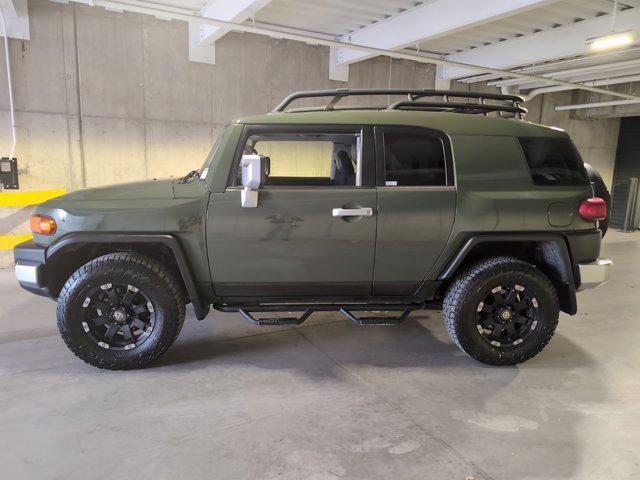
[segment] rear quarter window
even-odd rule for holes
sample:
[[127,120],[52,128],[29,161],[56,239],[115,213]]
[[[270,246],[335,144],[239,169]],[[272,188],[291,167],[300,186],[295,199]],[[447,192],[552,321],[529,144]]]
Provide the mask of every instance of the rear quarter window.
[[588,185],[589,183],[584,164],[576,147],[569,138],[522,137],[518,139],[530,170],[533,181],[536,185],[550,185],[567,186]]

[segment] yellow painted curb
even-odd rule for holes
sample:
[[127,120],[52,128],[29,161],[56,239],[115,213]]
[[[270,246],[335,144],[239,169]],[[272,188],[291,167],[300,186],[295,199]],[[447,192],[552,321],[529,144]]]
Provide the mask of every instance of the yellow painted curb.
[[12,249],[16,245],[23,242],[31,239],[33,235],[29,234],[21,234],[19,235],[6,235],[0,236],[0,250],[7,250]]
[[21,206],[36,205],[50,199],[57,197],[66,193],[66,189],[52,189],[50,190],[24,191],[6,191],[0,192],[0,206],[14,206],[12,207]]

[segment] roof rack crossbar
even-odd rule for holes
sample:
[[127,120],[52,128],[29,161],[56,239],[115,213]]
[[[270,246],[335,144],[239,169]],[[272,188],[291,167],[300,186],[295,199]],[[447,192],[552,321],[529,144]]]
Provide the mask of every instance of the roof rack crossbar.
[[[517,119],[528,112],[522,105],[526,100],[522,97],[515,95],[507,95],[492,93],[469,92],[448,90],[387,88],[377,89],[347,89],[302,91],[293,93],[285,98],[272,112],[285,112],[291,103],[300,99],[332,97],[324,107],[317,108],[321,110],[330,111],[335,109],[336,104],[346,97],[355,96],[398,95],[407,95],[407,100],[396,102],[386,107],[390,109],[399,109],[403,108],[424,109],[428,108],[442,110],[449,109],[470,113],[474,111],[478,113],[497,112],[513,114]],[[418,100],[433,97],[442,97],[445,102],[417,102]],[[452,102],[451,99],[477,99],[477,103],[470,103]],[[508,102],[508,105],[498,105],[486,103],[487,99],[504,102]],[[377,109],[381,107],[370,107]]]
[[389,106],[387,110],[399,110],[403,109],[414,110],[422,110],[441,111],[446,110],[456,112],[477,112],[481,113],[498,112],[508,113],[518,115],[525,115],[529,112],[526,108],[519,106],[504,105],[480,104],[456,102],[438,102],[432,101],[428,102],[414,101],[407,101],[405,100],[396,102]]

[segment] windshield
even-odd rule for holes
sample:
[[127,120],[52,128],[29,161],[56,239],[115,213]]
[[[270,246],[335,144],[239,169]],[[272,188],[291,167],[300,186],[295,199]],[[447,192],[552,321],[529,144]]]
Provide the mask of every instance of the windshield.
[[223,130],[219,135],[214,145],[199,171],[199,175],[201,179],[205,179],[208,173],[211,162],[216,155],[223,142],[222,140],[229,131],[229,125],[226,125]]

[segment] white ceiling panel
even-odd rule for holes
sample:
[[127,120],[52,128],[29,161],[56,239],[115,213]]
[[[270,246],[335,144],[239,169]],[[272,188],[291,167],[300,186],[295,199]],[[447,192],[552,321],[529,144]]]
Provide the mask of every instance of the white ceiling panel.
[[[576,23],[585,20],[611,14],[613,2],[609,0],[564,0],[537,9],[514,15],[511,17],[475,27],[468,30],[420,44],[420,50],[444,55],[458,53],[462,51],[492,44],[511,39]],[[619,3],[622,11],[633,7],[631,2],[625,3],[624,1]]]
[[268,6],[258,12],[255,17],[256,21],[272,25],[299,29],[338,37],[352,31],[362,28],[423,3],[423,1],[405,0],[359,0],[355,1],[333,0],[273,0]]
[[[527,74],[559,75],[566,66],[585,67],[615,62],[617,58],[637,59],[639,44],[630,49],[605,54],[594,54],[585,45],[585,39],[609,32],[614,0],[514,0],[510,3],[503,0],[478,0],[473,3],[460,0],[254,0],[256,8],[243,17],[245,26],[253,24],[267,30],[343,42],[341,46],[332,46],[331,65],[338,81],[348,77],[348,64],[377,55],[376,51],[402,51],[472,65]],[[212,0],[117,0],[119,5],[130,5],[131,11],[147,6],[152,10],[166,10],[170,19],[172,13],[188,13],[216,19],[215,14],[205,15]],[[618,28],[640,30],[640,0],[619,0]],[[477,75],[480,70],[451,65],[443,67],[443,78],[458,79],[469,82],[500,79],[502,72]],[[110,2],[103,0],[73,0],[98,6]],[[345,46],[345,42],[370,47],[366,52]],[[193,25],[201,25],[195,20],[189,20],[191,35]],[[205,61],[212,64],[213,55],[204,55]],[[619,71],[626,75],[635,73],[626,69]],[[232,6],[238,0],[228,0]],[[468,5],[461,12],[460,5]],[[150,13],[163,18],[162,14]]]

